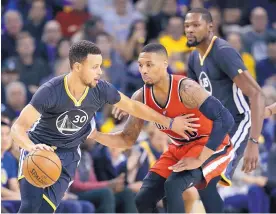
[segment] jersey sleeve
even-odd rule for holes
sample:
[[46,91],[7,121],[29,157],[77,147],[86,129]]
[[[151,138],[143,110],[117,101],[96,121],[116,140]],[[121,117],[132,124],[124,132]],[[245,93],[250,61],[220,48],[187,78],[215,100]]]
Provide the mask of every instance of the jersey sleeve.
[[226,74],[232,79],[240,73],[244,71],[245,70],[247,70],[240,55],[234,48],[228,47],[227,48],[223,48],[218,51],[217,54],[217,62],[222,71]]
[[33,96],[30,102],[30,103],[39,113],[43,114],[51,105],[51,99],[52,101],[51,94],[51,89],[46,85],[42,85],[36,92]]
[[187,74],[188,78],[190,78],[197,82],[198,81],[197,78],[195,71],[194,73],[193,64],[193,54],[194,56],[193,52],[192,52],[189,57],[188,62],[188,70]]
[[101,101],[104,103],[108,103],[112,105],[113,105],[119,102],[121,98],[121,97],[118,91],[113,85],[106,81],[102,81],[100,85],[100,94],[103,96],[100,96]]

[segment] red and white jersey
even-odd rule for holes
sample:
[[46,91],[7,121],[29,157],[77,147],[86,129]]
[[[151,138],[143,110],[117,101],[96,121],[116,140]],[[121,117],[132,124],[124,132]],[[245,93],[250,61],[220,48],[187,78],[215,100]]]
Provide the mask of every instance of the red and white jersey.
[[157,128],[161,131],[167,134],[175,145],[181,145],[193,141],[197,140],[204,137],[208,137],[211,133],[213,121],[212,121],[207,118],[197,109],[189,109],[182,103],[179,91],[180,86],[181,82],[187,77],[176,75],[170,75],[170,87],[166,105],[162,107],[158,103],[155,99],[153,91],[153,87],[148,87],[144,84],[144,91],[143,89],[144,97],[144,104],[145,104],[161,114],[170,118],[173,118],[187,114],[195,114],[194,117],[198,117],[200,120],[197,122],[202,125],[199,127],[197,132],[186,131],[186,134],[189,136],[190,140],[187,140],[167,128],[159,124],[156,124]]

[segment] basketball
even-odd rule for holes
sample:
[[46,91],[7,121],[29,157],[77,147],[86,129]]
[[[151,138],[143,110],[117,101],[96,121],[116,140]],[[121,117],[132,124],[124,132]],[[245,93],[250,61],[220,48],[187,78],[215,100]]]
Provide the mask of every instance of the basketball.
[[61,173],[62,165],[61,167],[61,162],[59,158],[54,152],[43,150],[37,150],[28,154],[25,159],[23,163],[23,174],[28,182],[34,186],[41,188],[45,188],[52,185],[59,179]]

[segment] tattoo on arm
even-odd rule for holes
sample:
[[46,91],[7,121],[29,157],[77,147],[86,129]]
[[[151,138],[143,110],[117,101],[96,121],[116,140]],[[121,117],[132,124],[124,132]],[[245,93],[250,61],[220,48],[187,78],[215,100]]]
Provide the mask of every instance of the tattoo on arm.
[[[127,142],[131,142],[136,141],[139,135],[144,124],[144,120],[131,116],[129,116],[128,120],[127,120],[123,130],[122,133],[124,137]],[[131,99],[141,102],[143,102],[143,88],[140,89],[134,93]]]
[[182,103],[188,108],[200,108],[201,105],[209,96],[208,92],[197,83],[196,82],[192,80],[187,78],[182,81],[180,87],[179,92],[181,99]]

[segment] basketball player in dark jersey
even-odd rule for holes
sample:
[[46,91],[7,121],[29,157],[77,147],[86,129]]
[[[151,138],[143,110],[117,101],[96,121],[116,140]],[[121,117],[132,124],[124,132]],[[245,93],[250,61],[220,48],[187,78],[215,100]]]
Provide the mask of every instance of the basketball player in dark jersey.
[[[238,52],[233,48],[226,41],[215,36],[213,32],[213,26],[211,14],[207,9],[201,8],[196,8],[189,11],[185,18],[185,33],[188,40],[187,45],[196,48],[190,55],[188,66],[188,77],[194,79],[212,95],[222,102],[223,105],[230,111],[234,118],[235,124],[230,133],[231,141],[234,147],[230,162],[227,168],[222,174],[222,178],[221,183],[225,185],[231,185],[231,179],[240,159],[244,157],[242,170],[249,173],[257,167],[259,153],[258,146],[258,139],[261,133],[265,114],[269,111],[269,107],[265,109],[265,99],[260,87],[248,72]],[[206,189],[200,192],[203,203],[207,212],[223,212],[223,203],[216,189],[217,182],[221,179],[219,175]]]
[[[231,151],[233,147],[229,140],[228,131],[230,131],[234,122],[232,115],[217,99],[207,93],[199,84],[192,80],[182,76],[176,75],[170,75],[167,73],[168,57],[166,49],[161,44],[150,44],[144,47],[138,58],[139,66],[139,70],[145,83],[144,87],[139,90],[133,95],[133,99],[144,103],[156,111],[172,118],[185,114],[192,114],[201,119],[197,122],[201,125],[196,132],[186,132],[191,136],[189,140],[184,139],[176,133],[168,129],[160,124],[156,123],[157,128],[168,135],[171,140],[167,151],[162,154],[143,181],[143,185],[136,197],[136,204],[139,212],[154,212],[156,207],[156,203],[164,197],[167,197],[167,212],[172,213],[185,213],[182,194],[187,189],[194,186],[199,189],[205,188],[212,179],[218,176],[223,172],[230,160]],[[112,147],[123,147],[128,148],[135,142],[140,132],[143,125],[143,120],[130,116],[128,119],[123,131],[111,134],[105,134],[95,131],[87,139],[93,138],[100,143]],[[183,160],[181,164],[182,170],[178,171],[178,160]]]
[[[94,116],[97,110],[107,103],[115,106],[135,116],[146,120],[153,121],[171,129],[185,137],[184,131],[195,131],[198,125],[191,122],[196,120],[196,118],[179,117],[173,120],[156,112],[142,103],[130,99],[119,92],[108,82],[100,80],[102,59],[101,53],[98,47],[92,43],[87,41],[79,41],[70,47],[69,57],[71,72],[67,75],[56,77],[41,86],[32,98],[31,102],[22,111],[19,117],[12,127],[11,134],[14,141],[22,149],[20,158],[19,169],[19,180],[21,196],[21,202],[20,213],[53,213],[58,206],[65,192],[70,186],[73,181],[74,174],[80,159],[80,145],[95,128]],[[62,163],[62,172],[58,181],[50,187],[44,189],[33,186],[25,179],[22,173],[22,164],[24,159],[28,152],[33,151],[38,149],[55,151]]]

